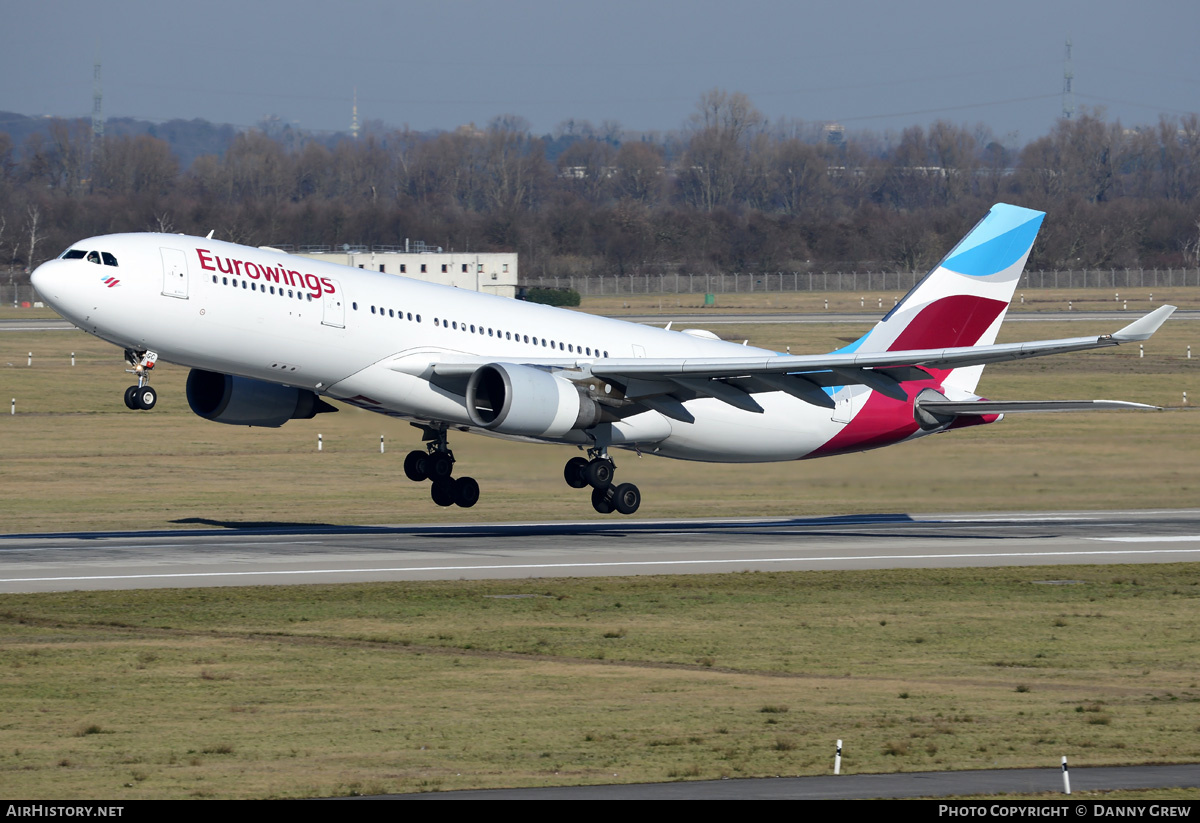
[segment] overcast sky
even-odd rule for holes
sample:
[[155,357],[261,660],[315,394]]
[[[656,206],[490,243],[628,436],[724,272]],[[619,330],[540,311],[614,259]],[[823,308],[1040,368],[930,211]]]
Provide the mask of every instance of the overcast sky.
[[956,123],[983,123],[1021,143],[1046,133],[1061,113],[1065,40],[1071,36],[1077,106],[1100,106],[1127,125],[1157,122],[1159,115],[1200,112],[1200,0],[1004,0],[979,4],[968,0],[725,0],[592,0],[462,0],[330,3],[313,0],[207,0],[195,3],[130,0],[0,0],[0,109],[31,115],[91,116],[96,49],[103,64],[103,114],[155,120],[200,118],[250,127],[271,114],[310,130],[346,130],[350,124],[352,92],[357,87],[359,117],[420,130],[446,129],[508,113],[524,116],[538,135],[569,119],[614,120],[630,131],[679,129],[705,90],[744,91],[770,120],[839,121],[849,129],[889,130],[946,119]]

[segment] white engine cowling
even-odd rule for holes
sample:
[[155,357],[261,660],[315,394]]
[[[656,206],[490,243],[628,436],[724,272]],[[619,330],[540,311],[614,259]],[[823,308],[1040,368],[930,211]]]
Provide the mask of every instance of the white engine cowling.
[[189,372],[186,387],[186,396],[192,411],[202,418],[225,424],[266,427],[278,427],[291,419],[309,419],[320,413],[338,411],[311,391],[252,379],[195,369]]
[[561,436],[574,429],[586,429],[600,421],[601,411],[597,403],[584,395],[570,382],[540,369],[508,363],[494,363],[479,368],[470,377],[466,392],[468,414],[475,425],[504,434],[552,437]]

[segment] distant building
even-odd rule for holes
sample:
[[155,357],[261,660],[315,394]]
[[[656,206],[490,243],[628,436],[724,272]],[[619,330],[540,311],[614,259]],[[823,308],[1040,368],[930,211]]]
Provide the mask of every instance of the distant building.
[[296,252],[284,246],[283,251],[317,260],[416,279],[428,282],[512,298],[516,297],[518,278],[518,255],[514,253],[486,253],[444,252],[420,243],[414,245],[417,250],[403,251],[404,247],[378,246],[369,249],[364,246],[335,250],[328,247],[301,246]]

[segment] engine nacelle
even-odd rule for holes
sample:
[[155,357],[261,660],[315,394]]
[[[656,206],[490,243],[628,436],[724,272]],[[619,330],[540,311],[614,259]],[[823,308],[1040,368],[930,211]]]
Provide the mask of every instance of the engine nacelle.
[[320,413],[338,411],[335,407],[323,401],[312,391],[251,379],[194,369],[189,373],[186,385],[186,396],[192,411],[202,418],[225,424],[266,427],[278,427],[291,419],[309,419]]
[[585,396],[570,382],[540,369],[508,363],[494,363],[479,368],[469,378],[466,393],[468,415],[475,425],[504,434],[557,437],[575,429],[586,429],[600,421],[601,409],[595,401]]

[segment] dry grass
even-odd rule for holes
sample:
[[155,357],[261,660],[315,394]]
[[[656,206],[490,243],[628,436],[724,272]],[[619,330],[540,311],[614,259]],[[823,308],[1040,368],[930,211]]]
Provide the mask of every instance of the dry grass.
[[[835,739],[843,739],[845,773],[956,768],[1055,766],[1064,753],[1075,767],[1130,762],[1188,762],[1200,757],[1196,733],[1195,609],[1200,593],[1200,566],[1180,565],[1130,568],[1071,567],[1075,587],[1034,585],[1061,572],[1037,569],[784,573],[539,581],[493,581],[52,594],[8,596],[0,620],[0,703],[5,707],[0,779],[11,795],[28,797],[284,797],[499,786],[548,785],[830,773]],[[625,631],[619,641],[602,635],[618,618]],[[1052,625],[1064,613],[1070,626]]]

